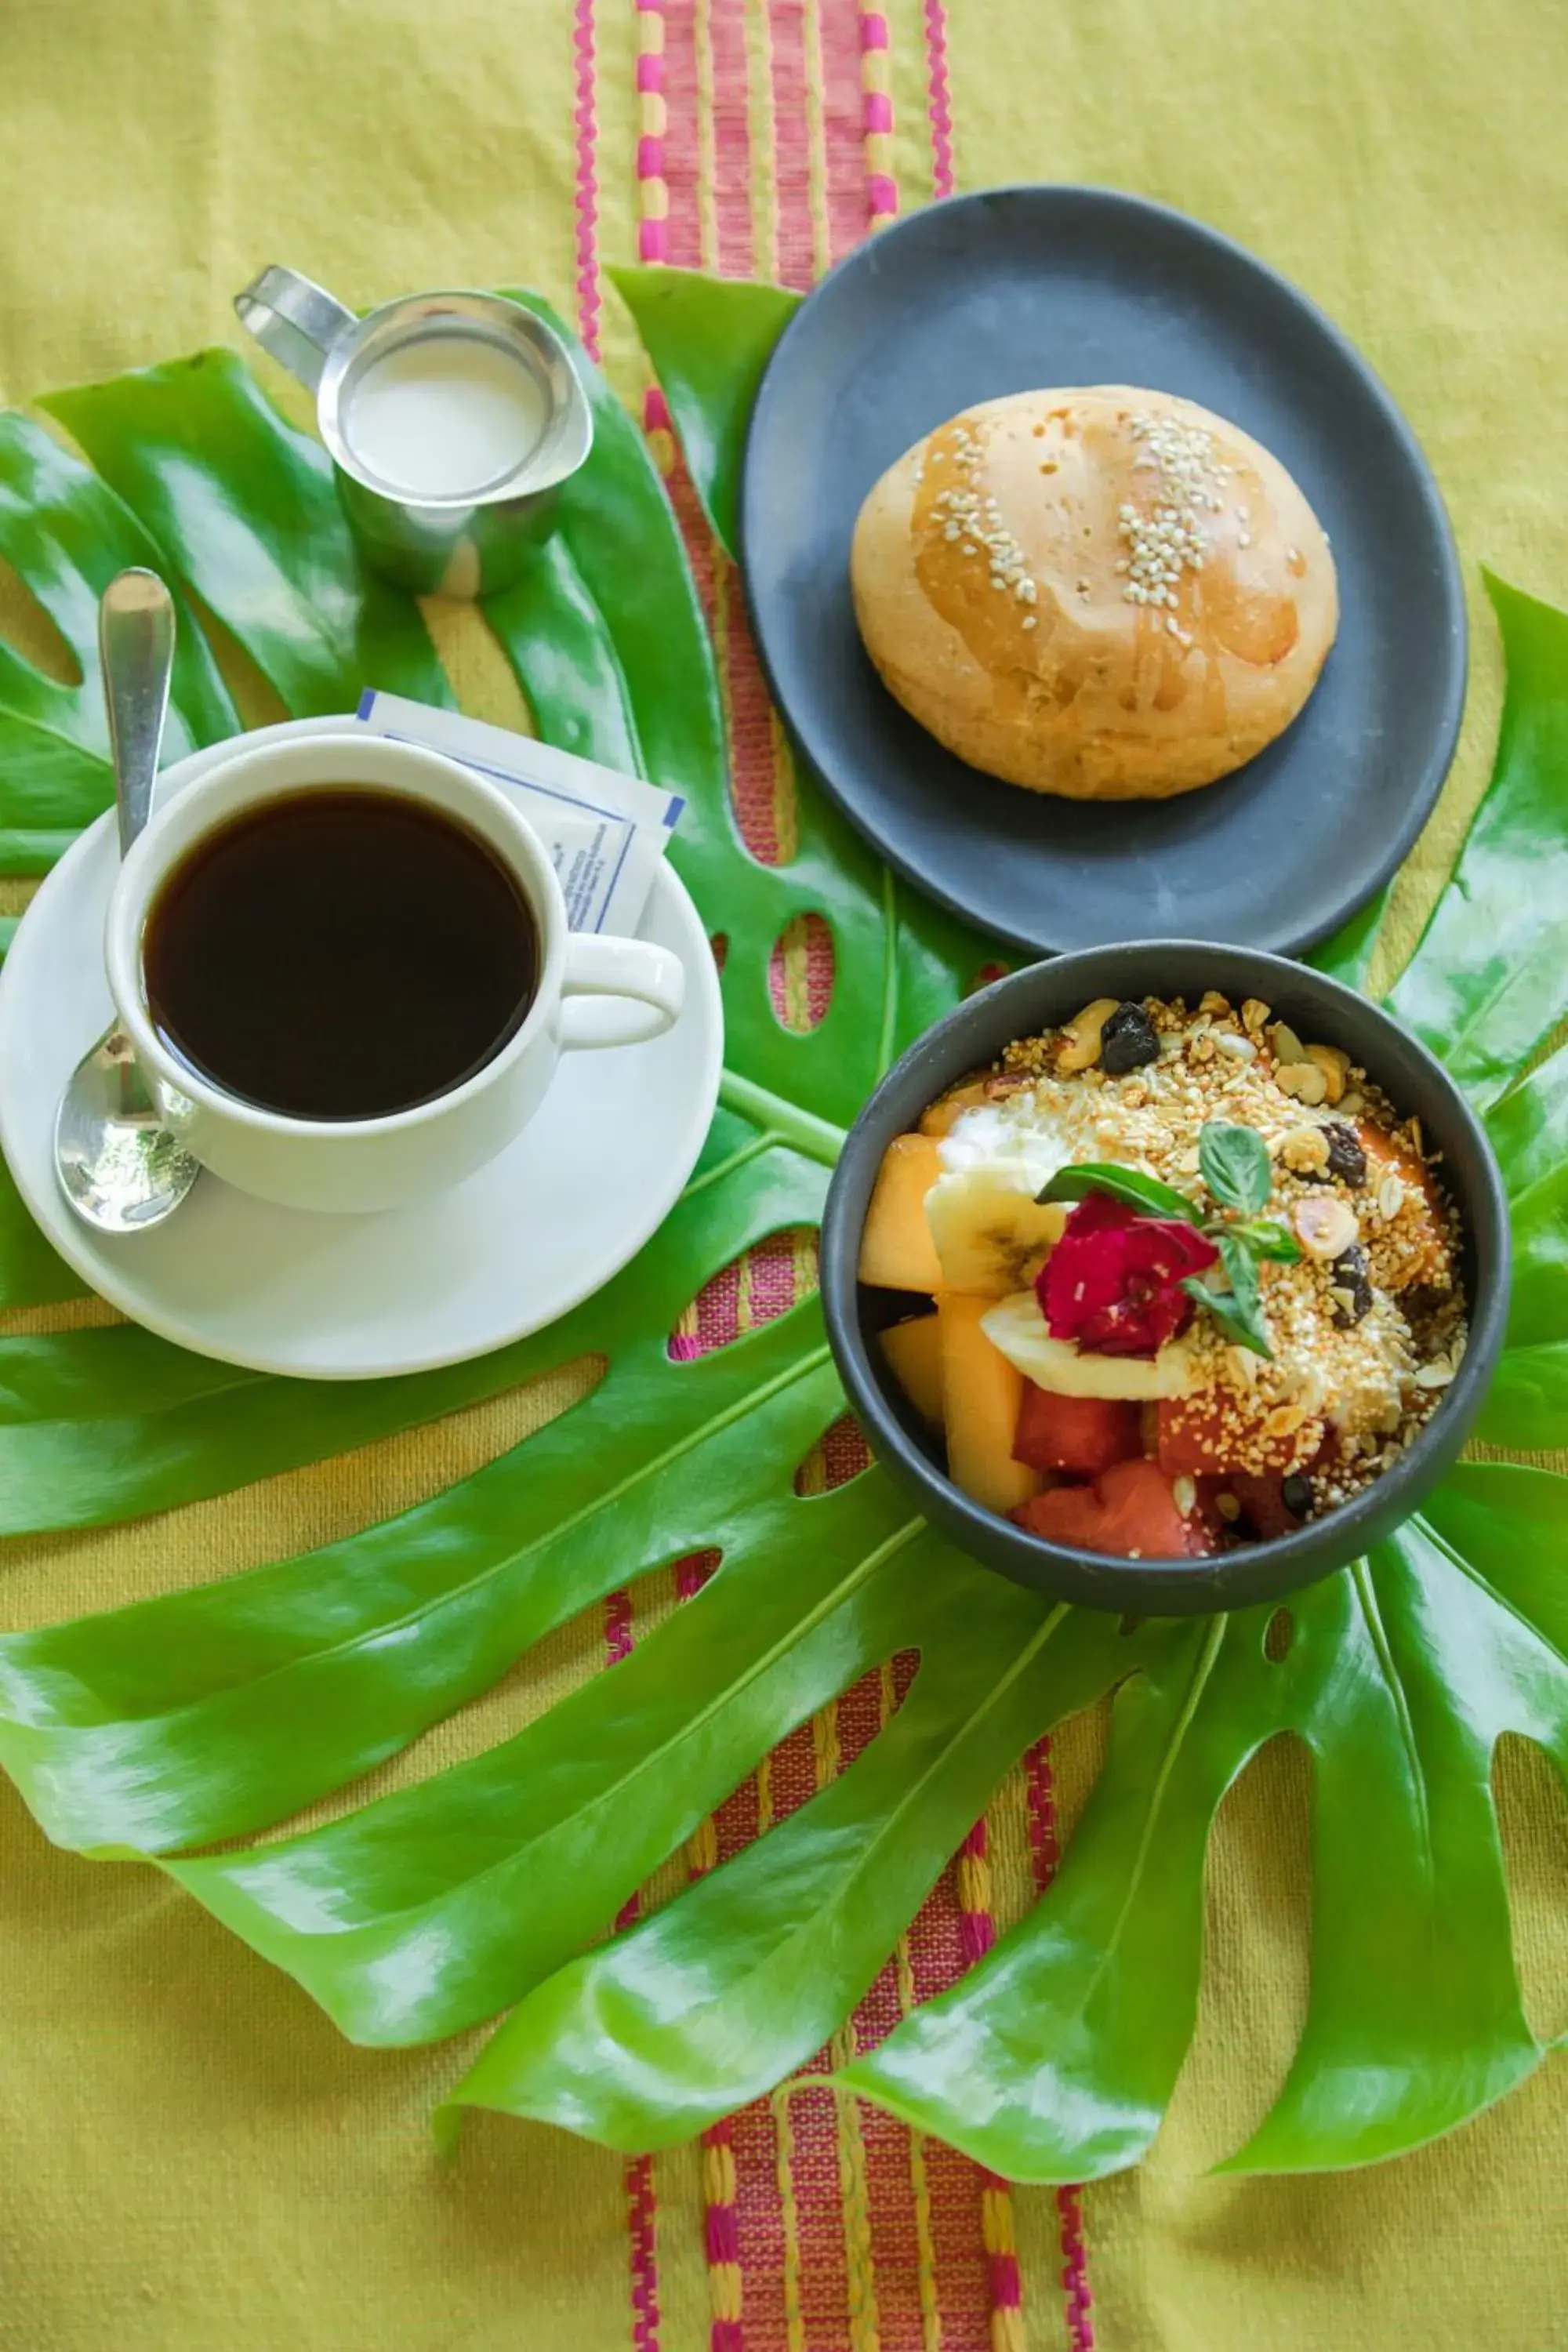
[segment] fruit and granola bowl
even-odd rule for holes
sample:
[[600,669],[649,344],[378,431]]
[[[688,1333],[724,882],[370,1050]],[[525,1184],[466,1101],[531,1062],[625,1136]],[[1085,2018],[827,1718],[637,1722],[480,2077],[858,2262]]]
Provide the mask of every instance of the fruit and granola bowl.
[[883,1082],[853,1128],[830,1192],[823,1234],[824,1307],[839,1370],[877,1453],[964,1549],[1015,1579],[1089,1604],[1147,1613],[1200,1611],[1269,1599],[1347,1563],[1407,1516],[1459,1449],[1479,1409],[1504,1335],[1508,1286],[1507,1203],[1488,1143],[1462,1096],[1415,1039],[1371,1002],[1301,966],[1249,950],[1174,941],[1089,950],[1017,972],[969,1000],[918,1043]]

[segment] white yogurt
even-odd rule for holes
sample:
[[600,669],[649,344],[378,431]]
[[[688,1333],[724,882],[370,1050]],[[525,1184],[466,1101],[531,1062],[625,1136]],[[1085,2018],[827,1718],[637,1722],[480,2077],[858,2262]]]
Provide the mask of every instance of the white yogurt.
[[449,498],[478,493],[512,473],[536,447],[547,420],[547,394],[526,365],[488,340],[471,335],[449,334],[405,343],[374,362],[353,387],[343,423],[344,437],[355,462],[380,481],[409,498]]
[[1079,1155],[1059,1124],[1026,1097],[1013,1097],[1005,1103],[975,1105],[961,1113],[939,1145],[940,1162],[949,1172],[964,1173],[983,1170],[1032,1196]]

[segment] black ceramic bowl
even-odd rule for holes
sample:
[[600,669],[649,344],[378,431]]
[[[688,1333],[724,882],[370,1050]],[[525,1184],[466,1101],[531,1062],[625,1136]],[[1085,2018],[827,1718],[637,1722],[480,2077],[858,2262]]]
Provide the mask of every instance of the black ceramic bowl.
[[[1079,1604],[1143,1615],[1205,1612],[1271,1600],[1341,1568],[1410,1515],[1458,1454],[1476,1418],[1503,1342],[1508,1309],[1510,1248],[1506,1196],[1491,1150],[1464,1098],[1438,1064],[1394,1019],[1363,997],[1300,964],[1254,950],[1181,940],[1091,949],[1023,969],[966,1001],[910,1049],[876,1090],[852,1128],[829,1192],[822,1236],[823,1306],[837,1367],[875,1452],[930,1518],[968,1553],[1015,1580]],[[1193,1004],[1210,988],[1237,1003],[1260,997],[1304,1037],[1343,1047],[1405,1115],[1418,1115],[1427,1145],[1443,1152],[1442,1177],[1462,1221],[1470,1338],[1458,1372],[1437,1412],[1398,1462],[1356,1498],[1289,1536],[1209,1559],[1131,1561],[1070,1549],[1037,1538],[970,1500],[946,1476],[939,1451],[887,1370],[876,1335],[914,1303],[903,1294],[862,1287],[857,1274],[861,1231],[879,1167],[891,1137],[914,1128],[926,1106],[1009,1044],[1067,1020],[1093,999],[1183,995]]]

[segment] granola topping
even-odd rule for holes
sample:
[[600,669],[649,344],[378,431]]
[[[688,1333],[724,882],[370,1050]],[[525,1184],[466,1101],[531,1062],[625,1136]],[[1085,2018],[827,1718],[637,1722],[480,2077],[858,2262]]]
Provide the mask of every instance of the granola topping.
[[[1465,1324],[1456,1218],[1420,1135],[1342,1049],[1303,1039],[1256,998],[1236,1007],[1211,992],[1194,1009],[1179,998],[1111,1006],[1102,999],[1058,1030],[1009,1045],[997,1066],[1001,1092],[959,1116],[941,1150],[948,1167],[1008,1158],[1043,1183],[1066,1165],[1108,1161],[1161,1181],[1199,1202],[1199,1136],[1211,1121],[1253,1129],[1268,1151],[1272,1185],[1263,1214],[1300,1239],[1295,1263],[1263,1262],[1256,1276],[1272,1356],[1233,1344],[1220,1320],[1200,1313],[1184,1339],[1213,1443],[1233,1474],[1285,1475],[1294,1500],[1311,1517],[1347,1500],[1394,1462],[1439,1405],[1464,1351]],[[1136,1038],[1141,1058],[1130,1067],[1104,1042]]]

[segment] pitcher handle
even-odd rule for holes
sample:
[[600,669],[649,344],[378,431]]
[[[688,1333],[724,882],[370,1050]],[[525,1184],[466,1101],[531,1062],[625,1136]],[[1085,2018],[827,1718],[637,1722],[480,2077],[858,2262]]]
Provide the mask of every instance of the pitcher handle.
[[316,393],[331,347],[357,323],[354,314],[310,279],[285,266],[270,265],[234,299],[234,308],[242,324],[309,392]]

